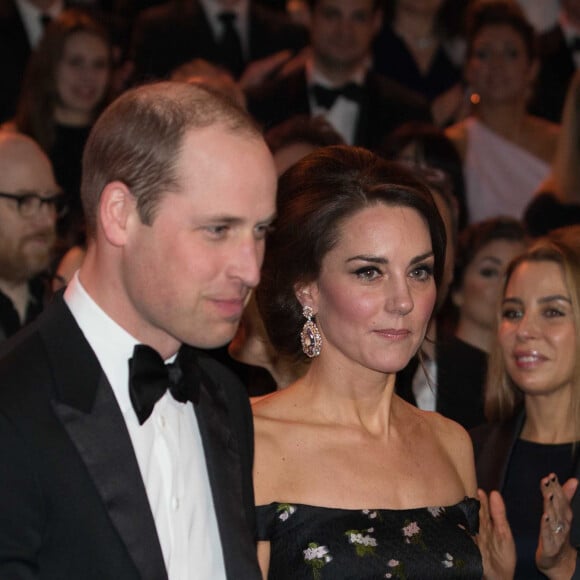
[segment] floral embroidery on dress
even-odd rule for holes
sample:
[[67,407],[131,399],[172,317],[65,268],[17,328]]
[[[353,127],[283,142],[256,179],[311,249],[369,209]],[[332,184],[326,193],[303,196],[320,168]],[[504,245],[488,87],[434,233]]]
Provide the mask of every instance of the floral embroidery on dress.
[[377,543],[376,539],[369,535],[374,532],[374,528],[369,528],[365,530],[349,530],[344,533],[348,538],[349,542],[355,546],[355,550],[357,555],[362,557],[370,554],[374,554]]
[[477,527],[478,502],[471,497],[457,504],[443,507],[422,507],[398,510],[365,508],[351,509],[331,508],[281,501],[258,507],[258,539],[270,542],[270,577],[279,580],[343,580],[355,578],[359,580],[405,580],[435,578],[449,580],[482,580],[481,556],[472,536]]
[[310,542],[307,549],[303,550],[305,562],[311,566],[314,580],[320,579],[320,570],[332,560],[332,556],[329,552],[327,546],[320,546],[314,542]]
[[404,572],[404,564],[397,560],[391,559],[388,564],[390,571],[385,574],[385,578],[396,578],[400,580],[406,580],[406,576]]
[[283,504],[278,504],[277,510],[276,510],[278,514],[278,518],[282,521],[286,521],[291,515],[295,513],[297,509],[294,505],[286,503],[281,503]]
[[444,507],[428,507],[427,510],[434,518],[437,518],[446,511]]
[[405,538],[405,543],[410,544],[420,545],[423,549],[427,549],[423,541],[421,533],[421,529],[416,521],[405,520],[404,525],[402,529],[403,534]]
[[381,519],[380,514],[375,510],[364,509],[363,511],[362,509],[362,513],[368,516],[370,520],[371,519]]
[[460,559],[459,560],[455,560],[453,556],[449,553],[445,553],[444,558],[445,559],[441,562],[444,567],[449,568],[455,567],[456,568],[463,568],[464,566],[464,561]]

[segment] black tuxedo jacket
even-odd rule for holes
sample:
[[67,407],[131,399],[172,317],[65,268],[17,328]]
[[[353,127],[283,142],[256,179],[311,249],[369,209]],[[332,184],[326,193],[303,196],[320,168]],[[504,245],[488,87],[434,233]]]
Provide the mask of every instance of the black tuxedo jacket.
[[[487,492],[494,490],[502,491],[505,483],[509,463],[514,446],[519,437],[525,421],[525,414],[522,410],[510,419],[502,423],[486,424],[471,430],[470,433],[474,447],[477,480],[478,486]],[[580,550],[580,494],[576,493],[572,501],[573,519],[570,537],[572,545]],[[580,461],[577,461],[574,471],[574,477],[580,478]],[[580,568],[578,564],[572,580],[580,580]],[[530,482],[530,485],[539,485],[539,482]]]
[[[487,367],[487,354],[475,347],[454,336],[438,338],[435,347],[436,373],[436,411],[460,424],[467,430],[485,422],[483,407],[483,390]],[[420,361],[419,356],[415,355],[404,369],[397,373],[395,389],[397,394],[410,403],[417,406],[417,402],[412,388],[415,375],[419,369]]]
[[[165,78],[176,67],[194,58],[202,58],[211,62],[217,62],[219,52],[217,43],[204,11],[197,0],[174,0],[143,11],[138,17],[134,27],[131,53],[135,68],[135,81]],[[249,61],[260,59],[284,49],[296,51],[305,46],[308,40],[308,35],[305,29],[289,21],[284,15],[250,4],[249,21]]]
[[[61,297],[31,325],[12,340],[0,360],[0,579],[108,580],[162,580],[167,578],[160,545],[145,489],[126,426],[112,390],[95,356]],[[200,353],[198,361],[203,377],[199,402],[195,408],[203,443],[228,578],[257,580],[261,577],[256,560],[254,538],[254,506],[251,473],[253,449],[252,421],[247,397],[241,384],[219,365]]]
[[564,102],[570,81],[576,69],[572,54],[565,40],[562,30],[558,24],[555,27],[539,36],[540,67],[529,109],[531,113],[548,119],[556,123],[560,123]]
[[[427,104],[420,97],[404,88],[400,85],[370,70],[366,77],[354,144],[372,149],[378,147],[386,135],[405,122],[414,121],[431,122],[431,116]],[[267,83],[248,92],[248,107],[253,116],[268,129],[296,115],[311,115],[306,74],[303,68],[287,76]]]

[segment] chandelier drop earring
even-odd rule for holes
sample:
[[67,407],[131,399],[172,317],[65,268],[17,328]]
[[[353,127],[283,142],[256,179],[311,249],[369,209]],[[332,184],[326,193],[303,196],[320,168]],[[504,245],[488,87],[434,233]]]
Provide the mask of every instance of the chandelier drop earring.
[[322,338],[320,332],[313,319],[314,314],[312,308],[309,306],[304,306],[303,311],[303,315],[306,319],[300,335],[301,343],[303,352],[310,358],[314,358],[320,355],[322,344]]

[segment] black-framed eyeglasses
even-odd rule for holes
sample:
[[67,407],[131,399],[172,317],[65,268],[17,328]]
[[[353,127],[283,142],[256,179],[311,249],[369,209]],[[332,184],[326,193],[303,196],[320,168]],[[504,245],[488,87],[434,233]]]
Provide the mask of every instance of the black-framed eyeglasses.
[[68,207],[65,194],[63,193],[58,193],[51,196],[42,196],[34,192],[30,192],[19,194],[13,194],[0,192],[0,198],[10,200],[15,203],[18,211],[22,218],[31,218],[37,215],[43,206],[46,205],[50,211],[54,213],[56,217],[62,217],[68,211]]

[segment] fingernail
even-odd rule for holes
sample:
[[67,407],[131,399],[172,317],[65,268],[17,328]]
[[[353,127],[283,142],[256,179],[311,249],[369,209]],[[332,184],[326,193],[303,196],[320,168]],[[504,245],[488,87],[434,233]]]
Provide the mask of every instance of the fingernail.
[[556,481],[556,477],[555,475],[551,477],[551,481],[554,482]]
[[546,480],[544,483],[545,488],[546,487],[549,487],[550,483],[550,480]]

